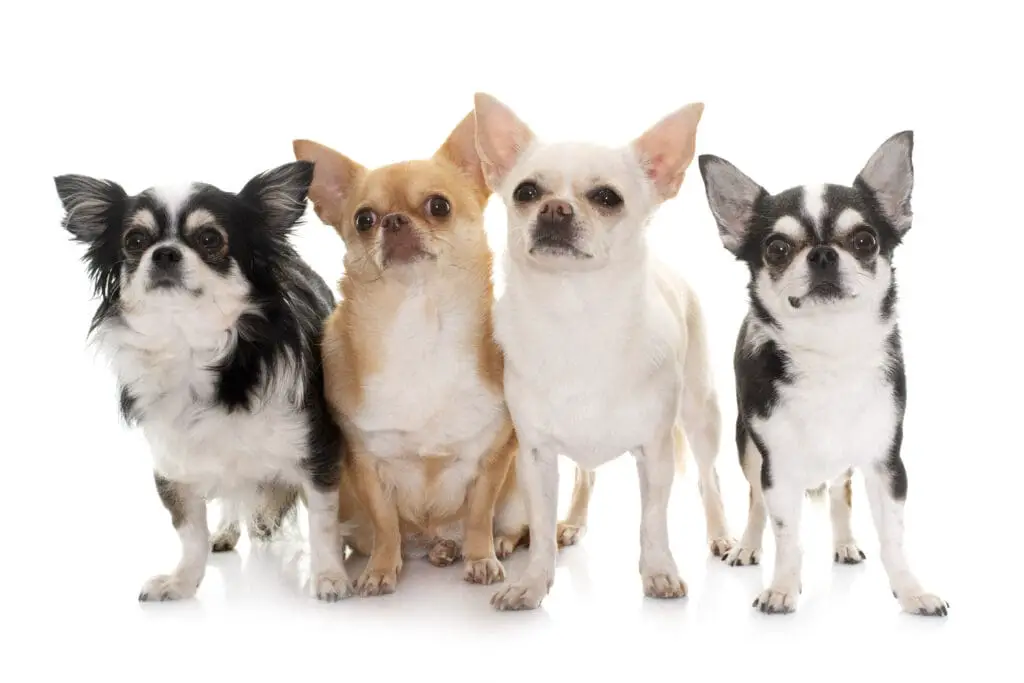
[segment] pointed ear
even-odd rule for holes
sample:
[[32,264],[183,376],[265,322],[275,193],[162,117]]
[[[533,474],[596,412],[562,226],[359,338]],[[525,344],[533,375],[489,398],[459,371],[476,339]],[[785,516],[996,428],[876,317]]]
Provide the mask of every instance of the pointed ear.
[[875,151],[855,180],[855,185],[863,183],[874,196],[884,215],[893,225],[899,234],[903,235],[910,229],[912,221],[911,198],[914,176],[912,157],[914,140],[912,131],[903,131],[889,138]]
[[535,136],[526,124],[521,121],[509,107],[492,96],[484,93],[476,93],[474,99],[474,111],[476,123],[476,145],[482,164],[483,173],[487,183],[493,189],[497,188],[517,161],[520,155],[534,140]]
[[633,147],[647,176],[654,184],[659,196],[662,201],[672,198],[677,194],[681,186],[685,173],[695,155],[697,127],[704,110],[704,103],[690,103],[661,120],[633,142]]
[[736,254],[745,240],[757,200],[767,191],[729,162],[716,156],[705,154],[699,157],[698,163],[705,188],[708,204],[717,224],[720,237],[724,247]]
[[474,112],[470,111],[462,120],[435,154],[435,157],[444,158],[458,167],[471,179],[482,202],[488,198],[491,192],[483,175],[482,164],[476,145],[476,124]]
[[340,228],[343,220],[343,205],[354,185],[366,172],[365,168],[334,150],[318,143],[306,140],[294,140],[292,146],[297,159],[314,163],[313,176],[309,191],[309,197],[321,221],[336,228]]
[[313,164],[303,161],[299,161],[286,164],[252,177],[238,195],[259,207],[268,228],[277,231],[289,231],[303,215],[306,207],[306,198],[313,175]]
[[86,176],[69,174],[54,177],[56,189],[65,211],[64,226],[76,240],[86,243],[95,242],[111,225],[119,224],[123,216],[124,204],[127,194],[120,185],[108,180],[97,179]]

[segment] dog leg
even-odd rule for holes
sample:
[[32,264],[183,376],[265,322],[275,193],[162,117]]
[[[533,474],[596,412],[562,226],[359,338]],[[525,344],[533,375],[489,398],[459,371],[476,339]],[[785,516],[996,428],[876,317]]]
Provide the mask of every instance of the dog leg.
[[257,508],[253,513],[248,525],[250,539],[262,542],[269,541],[282,527],[286,519],[296,511],[299,492],[297,488],[280,482],[272,481],[261,484],[257,493]]
[[334,602],[353,595],[352,585],[344,565],[344,551],[338,514],[339,502],[339,493],[337,488],[322,489],[311,482],[304,486],[308,517],[310,556],[310,575],[313,594],[320,600]]
[[469,489],[467,499],[468,508],[465,520],[465,541],[463,554],[465,558],[464,577],[466,581],[479,584],[489,584],[504,581],[506,571],[496,555],[494,533],[495,507],[509,471],[511,463],[515,456],[517,443],[513,437],[510,421],[508,432],[499,439],[499,445],[491,451],[483,461],[476,479]]
[[750,488],[747,525],[738,545],[734,546],[727,554],[722,556],[722,561],[731,566],[759,565],[766,522],[766,511],[761,484],[760,474],[762,463],[761,455],[753,441],[748,437],[742,423],[737,423],[737,447],[742,455],[740,459],[742,470]]
[[570,505],[568,513],[564,521],[558,523],[557,530],[557,540],[559,547],[575,545],[585,534],[588,516],[589,503],[595,480],[595,472],[586,470],[577,465],[575,472],[575,482]]
[[729,534],[715,463],[719,449],[721,422],[720,411],[713,391],[702,398],[694,397],[695,391],[687,390],[684,395],[682,412],[683,424],[687,439],[691,445],[698,468],[698,487],[704,507],[709,548],[713,556],[720,557],[727,553],[737,542]]
[[939,597],[924,591],[913,572],[909,568],[904,549],[904,509],[907,486],[906,470],[899,453],[902,439],[902,428],[899,426],[893,446],[887,459],[863,470],[863,474],[867,495],[880,543],[880,557],[889,579],[891,590],[905,612],[925,616],[947,616],[949,604]]
[[527,567],[519,578],[492,595],[491,604],[499,610],[536,609],[550,590],[553,583],[557,553],[556,529],[557,525],[558,465],[556,452],[522,447],[516,460],[517,487],[525,498],[529,521],[530,546]]
[[833,481],[829,487],[830,509],[834,551],[833,557],[834,563],[849,564],[858,564],[867,558],[865,553],[860,549],[853,536],[851,521],[852,505],[852,470],[848,470],[845,474]]
[[401,544],[402,540],[397,505],[385,495],[372,462],[365,456],[352,454],[352,473],[358,480],[357,489],[362,497],[373,531],[373,545],[368,563],[356,584],[361,596],[373,596],[393,593],[396,589],[399,574],[402,567]]
[[172,574],[154,576],[144,584],[138,596],[140,601],[163,601],[189,598],[194,596],[205,574],[206,564],[211,550],[206,501],[188,488],[155,474],[155,483],[160,499],[170,514],[172,523],[178,534],[182,548],[181,559]]
[[643,447],[634,453],[637,465],[641,493],[640,560],[639,566],[645,595],[658,598],[681,598],[687,595],[687,586],[681,579],[669,546],[669,538],[667,522],[669,501],[675,470],[671,429],[668,429],[659,439]]
[[767,511],[771,519],[776,541],[776,552],[774,572],[770,587],[762,592],[753,602],[754,607],[767,614],[781,614],[794,612],[801,588],[802,547],[799,539],[804,491],[783,481],[774,481],[771,486],[763,491]]
[[229,552],[235,549],[241,536],[240,513],[240,507],[237,501],[224,498],[221,502],[221,517],[217,529],[211,539],[211,549],[213,553]]

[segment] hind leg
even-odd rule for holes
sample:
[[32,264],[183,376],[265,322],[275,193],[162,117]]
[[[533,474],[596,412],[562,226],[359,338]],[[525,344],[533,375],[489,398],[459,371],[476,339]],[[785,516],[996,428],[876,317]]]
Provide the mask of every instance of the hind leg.
[[299,495],[299,489],[279,482],[264,482],[257,489],[257,501],[256,506],[252,513],[247,526],[250,539],[254,541],[267,542],[281,529],[285,521],[296,514],[296,506]]
[[762,457],[756,446],[746,433],[739,419],[737,419],[737,444],[741,467],[750,487],[747,525],[738,545],[734,546],[728,553],[722,556],[722,560],[731,566],[757,565],[760,559],[767,515],[760,480]]
[[241,537],[240,508],[237,502],[232,500],[221,500],[221,516],[218,527],[211,538],[211,550],[215,553],[233,551]]
[[702,391],[697,383],[684,393],[681,417],[685,433],[694,455],[698,468],[698,486],[705,512],[708,545],[713,556],[724,556],[735,545],[735,541],[729,534],[715,463],[720,445],[721,417],[715,393],[710,387]]
[[595,480],[595,472],[585,470],[577,465],[575,475],[575,482],[568,514],[564,520],[558,523],[556,536],[559,547],[564,547],[576,544],[584,534],[586,529],[590,499]]
[[834,550],[833,558],[835,563],[846,564],[858,564],[866,558],[865,554],[858,546],[854,538],[851,525],[852,487],[852,470],[849,470],[832,482],[829,488],[830,510]]

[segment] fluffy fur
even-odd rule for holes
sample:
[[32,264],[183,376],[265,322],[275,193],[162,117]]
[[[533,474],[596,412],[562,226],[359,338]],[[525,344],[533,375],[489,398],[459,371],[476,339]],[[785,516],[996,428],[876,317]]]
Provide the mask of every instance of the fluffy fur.
[[[321,219],[335,228],[346,244],[342,302],[327,324],[324,351],[327,397],[352,443],[351,473],[342,492],[342,516],[355,524],[354,547],[370,559],[356,585],[363,596],[394,592],[404,557],[426,553],[431,562],[442,567],[463,558],[465,580],[487,584],[505,579],[500,558],[510,554],[526,535],[526,511],[515,489],[514,464],[517,442],[503,397],[502,356],[492,337],[492,259],[483,225],[483,211],[490,194],[474,146],[474,120],[470,114],[455,129],[433,157],[369,170],[321,144],[301,140],[294,143],[297,158],[315,161],[316,171],[310,195]],[[574,542],[586,520],[586,497],[562,530],[566,541]],[[588,492],[593,478],[585,477],[581,484]]]
[[[268,539],[304,497],[309,510],[312,590],[319,599],[335,600],[349,595],[337,518],[337,496],[344,440],[323,399],[323,377],[319,359],[321,328],[334,302],[329,287],[296,255],[287,238],[303,213],[313,165],[293,162],[255,177],[237,195],[200,182],[177,188],[152,188],[131,197],[115,182],[74,175],[56,177],[56,188],[66,212],[63,226],[87,248],[84,259],[100,301],[89,332],[111,364],[119,385],[121,414],[130,424],[140,426],[151,446],[157,490],[182,541],[182,559],[172,573],[151,578],[142,588],[139,600],[171,600],[194,596],[204,575],[209,551],[232,550],[240,535],[240,520],[246,519],[251,537]],[[223,520],[212,539],[207,525],[207,502],[216,499],[223,503]]]
[[644,229],[658,206],[676,195],[694,153],[696,130],[704,105],[692,104],[670,115],[632,143],[616,149],[586,144],[543,144],[510,109],[489,95],[476,95],[477,138],[487,180],[507,207],[506,289],[495,311],[496,336],[504,352],[506,397],[522,447],[516,473],[530,512],[530,559],[524,574],[495,594],[491,602],[501,610],[537,608],[554,582],[558,475],[556,455],[565,454],[588,472],[628,451],[635,455],[640,478],[642,506],[640,571],[645,595],[664,598],[681,598],[687,591],[669,548],[667,512],[676,459],[682,457],[683,428],[698,462],[710,548],[717,555],[731,548],[715,468],[720,428],[719,410],[707,358],[707,346],[698,298],[682,279],[650,256]]
[[908,566],[903,547],[903,511],[907,490],[907,473],[900,455],[906,399],[906,383],[897,317],[893,253],[911,226],[912,157],[913,137],[910,131],[892,136],[872,156],[851,186],[821,185],[797,187],[773,196],[727,161],[707,154],[698,160],[708,200],[724,246],[749,267],[750,310],[736,339],[735,366],[738,411],[736,437],[740,460],[751,490],[748,526],[740,543],[724,558],[731,564],[757,564],[767,514],[771,518],[776,541],[775,572],[770,586],[755,599],[754,606],[767,614],[794,611],[801,588],[799,528],[804,491],[831,483],[830,492],[835,562],[856,563],[865,558],[850,530],[851,476],[854,467],[862,472],[892,591],[904,609],[917,614],[946,615],[948,603],[924,591]]

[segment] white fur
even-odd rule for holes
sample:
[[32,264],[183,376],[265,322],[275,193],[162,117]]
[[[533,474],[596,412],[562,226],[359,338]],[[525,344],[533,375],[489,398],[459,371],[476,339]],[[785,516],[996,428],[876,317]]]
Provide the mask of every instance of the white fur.
[[824,194],[826,188],[822,185],[808,185],[803,188],[803,207],[806,214],[811,220],[817,233],[820,234],[821,227],[823,218],[827,209]]

